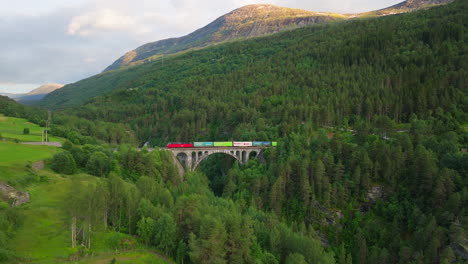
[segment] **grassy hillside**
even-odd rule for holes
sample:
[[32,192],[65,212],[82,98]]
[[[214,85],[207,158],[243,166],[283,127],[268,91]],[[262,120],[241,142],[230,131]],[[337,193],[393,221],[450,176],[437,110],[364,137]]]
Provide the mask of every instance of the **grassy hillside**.
[[[39,125],[32,123],[25,119],[20,118],[8,117],[0,114],[0,134],[3,138],[10,139],[16,139],[23,142],[42,142],[42,133],[45,129],[45,127],[40,127]],[[49,141],[63,142],[65,140],[62,138],[56,137],[49,135]],[[23,131],[25,128],[29,129],[29,134],[24,134]]]
[[189,141],[195,140],[247,139],[255,138],[263,140],[278,138],[298,129],[303,125],[315,127],[354,124],[359,117],[370,121],[377,115],[385,115],[398,122],[407,122],[413,114],[426,118],[432,115],[439,108],[443,111],[462,113],[465,105],[467,56],[465,51],[468,39],[466,1],[457,1],[449,5],[407,14],[300,29],[264,38],[222,45],[181,55],[167,60],[163,63],[157,62],[100,75],[76,83],[51,94],[43,100],[42,105],[53,109],[64,108],[89,102],[75,111],[69,111],[87,119],[129,123],[142,142],[152,137],[154,143],[162,145],[171,140]]
[[[0,261],[5,260],[9,263],[101,263],[110,261],[114,258],[122,263],[172,263],[169,257],[164,257],[161,253],[176,259],[178,263],[225,263],[255,262],[260,263],[278,263],[294,253],[310,262],[333,263],[333,255],[322,246],[315,234],[297,230],[274,217],[271,213],[259,211],[214,195],[209,189],[208,182],[204,175],[199,173],[187,174],[184,180],[177,173],[171,154],[165,151],[138,151],[127,146],[82,145],[66,142],[63,149],[48,160],[45,169],[34,169],[28,165],[29,160],[37,160],[26,153],[11,160],[5,160],[5,166],[0,168],[0,181],[7,181],[10,185],[30,194],[31,201],[16,208],[10,208],[3,201],[0,206],[0,237],[6,238],[0,241]],[[272,228],[277,235],[277,243],[271,244],[265,231]],[[64,168],[79,167],[59,174],[50,170],[49,166],[56,172]],[[27,152],[24,145],[16,145],[16,152]],[[2,178],[8,170],[15,170],[15,174]],[[76,230],[74,240],[72,230]],[[0,144],[12,144],[7,141]],[[76,247],[71,244],[76,241]]]
[[22,218],[22,225],[17,231],[15,237],[10,242],[15,253],[22,259],[36,263],[109,263],[115,257],[121,263],[134,263],[157,264],[171,263],[164,260],[147,250],[130,250],[127,252],[116,253],[108,244],[108,240],[111,235],[111,232],[102,232],[95,235],[93,245],[95,256],[78,261],[69,261],[70,252],[70,239],[69,220],[65,213],[67,206],[71,206],[67,202],[68,193],[72,190],[73,186],[77,181],[88,184],[99,180],[95,177],[83,174],[73,176],[73,179],[66,178],[46,170],[38,172],[37,175],[47,180],[43,182],[30,185],[24,189],[31,195],[31,202],[18,208]]
[[[100,181],[100,179],[86,174],[79,174],[72,177],[66,177],[53,172],[47,168],[38,170],[36,166],[32,166],[33,163],[51,159],[54,154],[64,150],[54,147],[46,146],[26,145],[9,141],[0,141],[0,184],[6,183],[18,190],[28,192],[31,201],[16,208],[6,209],[2,206],[9,206],[0,200],[0,214],[8,212],[14,224],[11,229],[1,230],[0,235],[0,263],[108,263],[114,258],[121,263],[152,263],[156,264],[171,263],[167,261],[143,247],[117,253],[109,243],[113,233],[109,231],[102,231],[95,235],[95,246],[94,257],[78,261],[70,261],[70,240],[69,219],[66,213],[69,206],[68,201],[69,194],[75,187],[77,182],[85,184],[90,184]],[[28,122],[24,119],[0,116],[0,130],[3,135],[7,134],[9,138],[28,141],[34,141],[35,135],[26,136],[16,132],[18,127],[29,127],[33,133],[39,129],[38,125]],[[4,226],[6,220],[0,217],[0,226]],[[5,262],[1,262],[7,255],[11,256]],[[53,140],[64,141],[62,137]]]

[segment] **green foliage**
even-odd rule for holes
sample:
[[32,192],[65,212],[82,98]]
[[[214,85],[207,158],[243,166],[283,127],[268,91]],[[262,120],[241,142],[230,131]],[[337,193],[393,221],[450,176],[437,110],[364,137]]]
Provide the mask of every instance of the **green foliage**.
[[466,58],[465,52],[467,29],[466,1],[457,1],[452,4],[419,12],[375,19],[365,19],[320,26],[308,27],[262,38],[220,45],[176,56],[167,60],[163,66],[157,62],[98,75],[57,91],[44,99],[43,105],[59,108],[71,105],[82,105],[76,110],[70,108],[68,112],[90,120],[120,122],[130,125],[141,143],[151,139],[152,144],[163,146],[170,141],[277,139],[293,132],[303,132],[319,126],[338,127],[344,124],[351,125],[374,123],[373,130],[378,135],[389,137],[395,132],[394,123],[408,122],[413,114],[425,119],[436,117],[446,124],[447,129],[454,127],[455,123],[446,123],[443,118],[448,112],[466,120],[464,93]]
[[287,258],[285,263],[288,264],[306,264],[307,262],[305,260],[303,255],[296,253],[291,253]]
[[8,243],[9,241],[15,234],[16,229],[21,225],[21,221],[22,219],[16,208],[10,208],[8,204],[4,203],[0,199],[0,263],[5,262],[15,257],[15,253],[11,249]]
[[[49,141],[63,141],[63,138],[67,138],[75,144],[96,144],[101,141],[109,143],[134,143],[134,136],[126,126],[119,124],[115,124],[107,122],[97,121],[91,121],[73,116],[53,113],[52,118],[53,124],[51,127]],[[42,133],[48,117],[47,111],[20,104],[6,97],[0,96],[0,113],[8,116],[7,121],[13,122],[5,122],[4,117],[0,121],[0,131],[4,131],[7,137],[27,141],[41,141]],[[24,135],[11,127],[17,124],[20,125],[28,125],[31,129],[31,135]],[[25,118],[29,121],[18,119],[17,117]]]
[[71,174],[75,173],[77,169],[75,160],[74,159],[72,155],[67,151],[63,151],[65,152],[60,152],[55,154],[53,157],[50,165],[53,170],[59,173],[66,174]]
[[162,251],[168,256],[173,250],[175,246],[176,233],[177,229],[176,225],[171,215],[165,213],[158,219],[155,225],[155,234],[154,238],[157,248]]
[[108,175],[110,171],[111,167],[111,162],[108,156],[102,152],[97,151],[99,152],[94,152],[89,158],[88,162],[86,164],[86,168],[89,173],[93,175],[98,176],[104,177]]
[[[77,220],[77,242],[90,251],[92,238],[102,230],[114,230],[113,248],[119,251],[135,247],[134,233],[149,247],[163,251],[181,263],[375,263],[444,263],[462,260],[456,248],[465,248],[468,189],[466,153],[459,151],[467,148],[468,136],[459,123],[466,123],[464,88],[466,77],[466,1],[456,1],[453,5],[397,16],[303,29],[265,38],[223,45],[174,57],[164,66],[149,64],[123,71],[112,72],[77,83],[75,87],[87,86],[95,88],[94,95],[121,88],[105,96],[96,98],[81,108],[66,110],[80,117],[57,115],[53,133],[69,137],[68,151],[57,155],[57,162],[52,161],[52,168],[74,159],[79,167],[107,177],[88,184],[70,183],[67,211],[68,221]],[[169,140],[228,139],[279,139],[278,147],[264,151],[265,163],[253,161],[243,167],[220,159],[207,162],[206,175],[199,172],[187,173],[182,181],[178,174],[167,151],[138,151],[128,146],[99,146],[94,137],[113,143],[130,142],[133,136],[126,126],[101,121],[127,122],[142,142],[148,140],[161,145]],[[34,117],[33,113],[6,100],[0,100],[2,111]],[[46,101],[57,106],[60,100],[51,96]]]
[[155,232],[155,222],[152,218],[146,217],[140,220],[137,225],[137,233],[145,244],[149,244]]
[[23,131],[23,135],[29,135],[30,133],[30,129],[28,128],[24,128]]
[[62,148],[68,151],[72,151],[73,147],[73,143],[71,141],[67,140],[62,144]]

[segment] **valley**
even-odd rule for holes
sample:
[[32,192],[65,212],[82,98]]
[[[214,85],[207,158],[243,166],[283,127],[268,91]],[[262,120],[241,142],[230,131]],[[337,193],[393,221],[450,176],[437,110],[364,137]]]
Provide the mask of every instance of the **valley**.
[[[0,95],[0,187],[0,246],[0,263],[137,263],[146,264],[179,263],[334,264],[447,263],[460,264],[468,262],[467,232],[468,228],[468,125],[467,100],[468,1],[410,0],[370,13],[343,15],[261,5],[247,6],[233,11],[185,37],[149,43],[125,55],[101,73],[55,90],[31,106]],[[6,189],[29,198],[18,204]],[[44,129],[55,146],[42,145]]]

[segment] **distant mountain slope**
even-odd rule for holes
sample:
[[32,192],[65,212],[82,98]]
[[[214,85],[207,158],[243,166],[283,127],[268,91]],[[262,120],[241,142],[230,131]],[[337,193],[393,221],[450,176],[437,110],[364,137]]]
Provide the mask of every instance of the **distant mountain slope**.
[[214,44],[237,39],[260,36],[275,33],[283,30],[296,28],[312,24],[328,22],[346,18],[346,16],[340,14],[316,12],[261,4],[262,5],[250,5],[242,7],[220,17],[203,28],[199,29],[188,35],[178,38],[172,38],[149,43],[127,53],[104,70],[107,71],[130,65],[140,64],[164,54],[170,54],[190,49],[205,47]]
[[45,84],[31,91],[26,94],[28,96],[42,94],[47,94],[63,87],[65,85],[60,84],[52,83],[48,84]]
[[369,12],[361,14],[361,16],[382,16],[395,14],[409,12],[425,8],[433,7],[434,6],[441,5],[453,2],[455,0],[408,0],[398,4],[379,10]]
[[10,98],[22,103],[27,104],[36,102],[44,98],[47,94],[63,87],[65,85],[52,83],[50,84],[45,84],[27,93],[16,94],[10,93],[0,93],[0,95],[9,97]]
[[14,99],[19,102],[23,104],[34,104],[42,99],[48,94],[54,91],[63,87],[65,85],[52,83],[50,84],[45,84],[25,94],[16,96]]
[[411,10],[418,9],[426,7],[428,7],[436,5],[446,4],[455,1],[453,0],[408,0],[403,2],[387,8],[382,10],[390,9]]

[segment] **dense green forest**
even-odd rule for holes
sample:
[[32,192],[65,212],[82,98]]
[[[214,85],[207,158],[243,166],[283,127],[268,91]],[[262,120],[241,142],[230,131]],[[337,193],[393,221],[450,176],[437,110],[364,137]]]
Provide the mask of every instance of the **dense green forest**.
[[[42,102],[44,106],[64,110],[53,114],[52,132],[70,139],[50,161],[50,168],[71,178],[78,172],[85,172],[100,178],[99,184],[83,185],[77,182],[70,196],[69,223],[78,230],[73,239],[77,246],[75,254],[83,256],[92,252],[94,239],[101,230],[114,230],[123,235],[116,238],[115,248],[120,250],[142,243],[171,257],[178,263],[467,263],[468,198],[467,74],[468,2],[460,0],[448,5],[407,14],[310,27],[263,38],[221,45],[173,57],[166,60],[104,74],[79,82],[62,91],[53,93]],[[242,166],[225,156],[215,156],[203,162],[199,170],[180,178],[168,153],[140,151],[122,143],[150,142],[161,146],[170,141],[225,140],[278,140],[278,147],[265,150],[265,163],[254,160]],[[47,113],[25,107],[0,97],[0,109],[4,114],[20,116],[44,124]],[[72,96],[89,90],[89,96],[101,95],[82,105],[87,98]]]
[[222,45],[182,55],[165,60],[120,71],[100,75],[84,80],[53,93],[44,99],[41,105],[57,108],[80,103],[88,98],[80,94],[99,95],[113,89],[117,91],[93,99],[88,103],[68,112],[92,120],[128,123],[142,142],[151,139],[154,144],[163,146],[169,141],[222,140],[226,139],[247,140],[266,140],[282,137],[297,129],[303,124],[309,124],[315,127],[355,125],[358,116],[370,121],[374,115],[385,115],[398,122],[408,122],[412,113],[427,119],[439,108],[461,116],[464,111],[467,76],[467,1],[458,1],[450,5],[414,13],[310,27],[268,37]]

